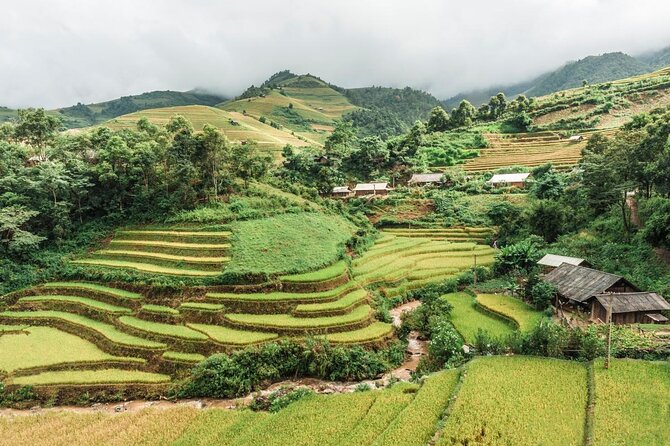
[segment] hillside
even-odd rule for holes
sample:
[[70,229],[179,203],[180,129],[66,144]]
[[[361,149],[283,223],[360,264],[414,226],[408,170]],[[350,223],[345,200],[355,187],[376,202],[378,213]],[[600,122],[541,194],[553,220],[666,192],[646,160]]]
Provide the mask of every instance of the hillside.
[[139,119],[145,117],[157,125],[165,125],[173,116],[180,115],[188,119],[197,131],[201,131],[207,123],[220,129],[231,142],[255,141],[260,147],[271,152],[279,152],[287,143],[299,148],[310,144],[318,145],[317,140],[300,139],[289,131],[271,126],[269,122],[263,123],[252,116],[234,111],[226,111],[213,107],[198,105],[169,107],[150,109],[124,115],[103,124],[112,129],[135,128]]
[[521,94],[531,97],[541,96],[556,92],[581,86],[584,80],[591,84],[601,83],[647,73],[670,64],[670,62],[664,63],[670,56],[666,53],[661,52],[650,56],[646,59],[644,57],[636,58],[621,52],[615,52],[594,56],[589,56],[577,61],[567,63],[563,66],[553,71],[541,75],[528,81],[511,85],[494,87],[462,93],[443,101],[444,106],[448,109],[455,107],[461,100],[465,99],[476,105],[487,102],[490,97],[501,91],[511,97]]
[[[186,92],[168,91],[156,91],[148,92],[137,95],[125,96],[112,100],[98,103],[86,104],[78,103],[72,106],[51,110],[51,113],[61,118],[65,128],[71,129],[92,126],[123,115],[147,109],[191,105],[205,105],[212,106],[222,101],[224,97],[194,90]],[[16,117],[16,110],[0,107],[0,122],[12,120]]]
[[638,59],[647,64],[654,69],[659,69],[670,65],[670,47],[666,47],[658,51],[648,53],[638,56]]
[[251,87],[236,99],[218,104],[217,107],[228,112],[235,112],[283,129],[300,137],[322,144],[339,119],[347,113],[358,109],[345,96],[317,77],[310,75],[295,75],[289,72],[280,72],[273,76],[260,87]]

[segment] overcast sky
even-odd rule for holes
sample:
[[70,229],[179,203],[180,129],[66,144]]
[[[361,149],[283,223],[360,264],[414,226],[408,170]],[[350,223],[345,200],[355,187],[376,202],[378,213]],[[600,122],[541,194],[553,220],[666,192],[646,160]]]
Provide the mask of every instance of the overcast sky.
[[587,55],[617,50],[634,54],[670,46],[670,0],[448,0],[328,0],[281,1],[257,0],[112,0],[24,0],[4,3],[0,11],[0,105],[58,107],[80,102],[89,103],[152,90],[187,90],[197,86],[231,96],[283,69],[315,74],[330,82],[346,87],[377,85],[421,88],[442,99],[467,89],[520,81]]

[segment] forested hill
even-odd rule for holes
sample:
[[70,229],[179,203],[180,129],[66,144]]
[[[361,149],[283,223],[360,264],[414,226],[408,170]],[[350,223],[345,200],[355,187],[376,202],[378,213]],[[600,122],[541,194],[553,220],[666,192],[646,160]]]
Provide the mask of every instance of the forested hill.
[[658,51],[645,54],[638,57],[638,59],[646,63],[654,69],[659,69],[670,65],[670,47],[666,47]]
[[[207,105],[212,106],[226,99],[217,95],[195,90],[183,92],[166,90],[168,91],[152,91],[137,95],[125,96],[112,100],[99,103],[87,104],[78,103],[75,105],[50,111],[49,113],[61,117],[64,127],[71,128],[85,127],[101,123],[120,116],[142,110],[166,107],[192,105]],[[16,119],[16,111],[0,106],[0,122]]]
[[[540,96],[580,86],[586,81],[590,84],[600,83],[629,77],[650,72],[660,67],[670,64],[670,51],[665,51],[644,57],[636,58],[621,52],[608,53],[597,56],[589,56],[577,61],[568,63],[558,69],[526,82],[500,87],[472,91],[460,94],[443,101],[444,106],[449,109],[457,106],[461,100],[466,99],[477,106],[498,92],[502,92],[509,96],[523,94],[530,97],[535,96]],[[664,59],[668,64],[663,63]]]

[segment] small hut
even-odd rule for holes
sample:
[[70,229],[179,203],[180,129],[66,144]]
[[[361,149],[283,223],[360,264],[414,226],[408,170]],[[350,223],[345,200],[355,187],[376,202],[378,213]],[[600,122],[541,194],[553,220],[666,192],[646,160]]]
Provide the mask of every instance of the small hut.
[[371,183],[360,183],[355,185],[354,192],[356,196],[379,195],[387,195],[389,191],[388,183],[384,182],[375,182]]
[[337,186],[339,187],[334,187],[331,192],[331,196],[340,198],[344,198],[348,197],[351,193],[351,191],[348,186]]
[[573,142],[580,142],[584,140],[584,136],[582,135],[573,135],[568,138],[568,141]]
[[443,173],[429,173],[425,174],[413,174],[411,178],[408,183],[411,186],[431,186],[435,185],[439,186],[444,183],[443,179],[444,175]]
[[516,187],[521,188],[525,187],[527,180],[531,173],[516,173],[512,174],[496,174],[486,182],[496,188],[505,187]]
[[607,312],[611,308],[612,323],[620,325],[626,324],[643,323],[668,323],[668,318],[659,312],[670,310],[670,304],[663,297],[656,293],[648,292],[632,292],[625,293],[600,294],[592,298],[591,309],[591,319],[595,321],[607,322]]

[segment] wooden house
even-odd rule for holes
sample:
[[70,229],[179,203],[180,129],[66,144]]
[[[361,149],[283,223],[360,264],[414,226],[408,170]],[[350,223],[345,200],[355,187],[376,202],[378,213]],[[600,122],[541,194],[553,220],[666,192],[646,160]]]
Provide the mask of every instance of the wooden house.
[[408,183],[409,186],[439,186],[444,183],[443,179],[444,175],[443,173],[428,173],[426,174],[413,174]]
[[551,254],[547,254],[543,257],[537,262],[540,266],[543,273],[547,273],[561,265],[562,263],[566,263],[577,266],[591,267],[591,265],[584,259],[573,257]]
[[626,293],[637,292],[641,291],[621,276],[608,273],[582,266],[572,265],[568,263],[563,263],[544,276],[544,280],[555,285],[558,293],[556,300],[556,306],[561,308],[565,306],[584,309],[590,311],[591,301],[593,297],[607,293]]
[[490,179],[486,183],[491,185],[495,188],[508,187],[513,187],[524,188],[531,173],[516,173],[514,174],[496,174]]
[[361,183],[355,185],[354,191],[355,196],[381,195],[387,195],[389,191],[388,183],[384,182],[374,182],[372,183]]
[[340,198],[344,198],[348,197],[351,193],[351,191],[348,186],[337,186],[339,187],[334,187],[331,192],[331,196]]
[[660,312],[670,311],[670,304],[663,297],[656,293],[646,292],[632,292],[628,293],[621,293],[601,294],[591,298],[591,319],[600,322],[607,322],[608,315],[608,311],[611,307],[612,323],[621,325],[624,324],[647,323],[667,323],[669,319]]

